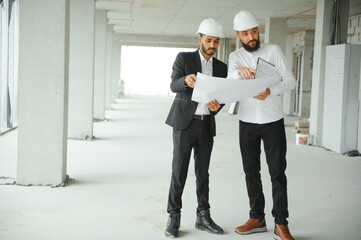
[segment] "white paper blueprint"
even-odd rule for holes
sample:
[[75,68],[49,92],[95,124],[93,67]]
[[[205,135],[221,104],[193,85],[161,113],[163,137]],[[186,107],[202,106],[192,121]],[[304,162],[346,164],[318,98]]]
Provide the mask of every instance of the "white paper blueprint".
[[269,87],[275,84],[275,79],[270,77],[262,78],[258,78],[246,80],[240,79],[232,79],[209,76],[199,73],[197,73],[197,78],[195,86],[193,91],[192,100],[201,103],[207,103],[212,100],[216,100],[220,103],[230,103],[238,101],[247,98],[253,97],[260,93],[265,91],[267,87]]

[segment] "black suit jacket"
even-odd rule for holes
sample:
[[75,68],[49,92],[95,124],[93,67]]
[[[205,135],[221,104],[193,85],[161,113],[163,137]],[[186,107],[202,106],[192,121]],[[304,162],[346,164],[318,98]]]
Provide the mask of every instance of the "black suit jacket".
[[[191,100],[193,88],[187,87],[184,80],[187,75],[192,74],[197,74],[197,72],[202,72],[201,61],[198,50],[194,52],[180,52],[177,56],[172,68],[173,70],[171,77],[172,81],[170,85],[172,92],[176,93],[176,95],[165,123],[171,126],[177,130],[182,130],[188,127],[193,117],[197,107],[198,103]],[[213,58],[213,76],[218,77],[227,77],[227,65],[215,58]],[[211,123],[211,132],[212,136],[216,136],[216,131],[215,120],[214,116],[220,109],[216,112],[211,112],[210,125]]]

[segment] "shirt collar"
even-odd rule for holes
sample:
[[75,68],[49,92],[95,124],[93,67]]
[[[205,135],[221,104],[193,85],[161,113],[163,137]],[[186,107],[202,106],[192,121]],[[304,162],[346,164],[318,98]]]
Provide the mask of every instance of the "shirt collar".
[[208,62],[207,61],[202,54],[200,50],[198,50],[200,56],[201,62],[203,62],[208,63],[212,63],[213,59],[213,55],[208,61]]

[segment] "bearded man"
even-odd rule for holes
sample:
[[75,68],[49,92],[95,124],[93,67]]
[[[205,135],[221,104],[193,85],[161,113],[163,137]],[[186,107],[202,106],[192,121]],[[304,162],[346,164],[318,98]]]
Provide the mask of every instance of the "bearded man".
[[231,53],[229,57],[228,72],[228,77],[234,79],[247,80],[251,80],[255,78],[257,63],[260,58],[272,64],[281,77],[281,81],[267,88],[262,92],[251,98],[245,99],[239,102],[238,112],[239,124],[239,142],[250,206],[249,219],[246,223],[240,226],[235,229],[236,233],[241,234],[248,234],[267,231],[265,219],[265,199],[263,191],[260,172],[261,168],[260,158],[261,152],[261,141],[263,141],[266,160],[271,178],[273,203],[272,213],[275,223],[274,234],[277,239],[288,240],[294,239],[289,231],[287,219],[289,215],[288,209],[286,167],[286,150],[287,150],[282,99],[281,93],[289,91],[295,87],[295,79],[288,67],[283,53],[279,46],[272,44],[265,44],[261,46],[259,38],[259,24],[254,15],[248,11],[241,11],[234,18],[234,28],[237,38],[242,42],[242,47]]

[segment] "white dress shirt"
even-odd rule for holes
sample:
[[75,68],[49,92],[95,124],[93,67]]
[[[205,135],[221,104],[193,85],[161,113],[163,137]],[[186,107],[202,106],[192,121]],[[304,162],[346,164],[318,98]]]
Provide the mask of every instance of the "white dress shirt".
[[[229,55],[228,74],[228,78],[235,79],[242,79],[238,73],[238,69],[245,67],[256,69],[258,58],[261,58],[273,64],[282,78],[281,82],[271,87],[270,88],[271,95],[270,95],[264,100],[260,100],[253,98],[249,98],[239,101],[238,116],[240,120],[245,122],[261,124],[273,122],[279,120],[284,117],[282,98],[281,93],[292,90],[295,86],[296,82],[294,76],[290,71],[283,53],[279,46],[272,44],[265,44],[256,51],[252,53],[247,51],[242,47],[236,50]],[[251,79],[246,81],[252,81]]]
[[[207,61],[201,53],[202,52],[198,51],[200,56],[202,69],[202,74],[210,76],[214,75],[213,74],[213,64],[212,66],[213,57],[212,57]],[[203,104],[199,103],[196,110],[195,115],[209,115],[210,113],[210,112],[206,104]]]

